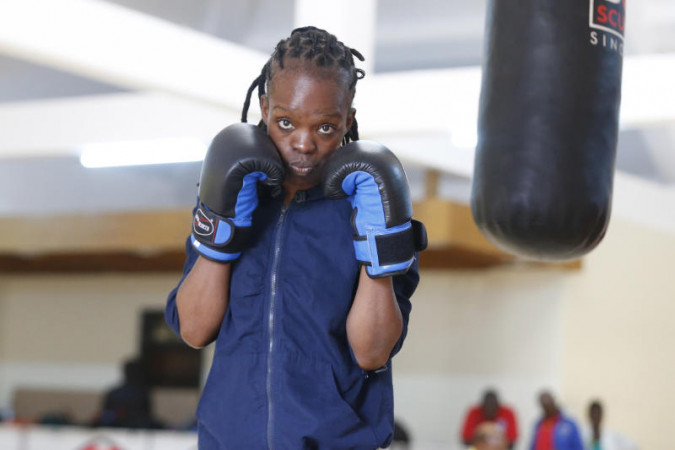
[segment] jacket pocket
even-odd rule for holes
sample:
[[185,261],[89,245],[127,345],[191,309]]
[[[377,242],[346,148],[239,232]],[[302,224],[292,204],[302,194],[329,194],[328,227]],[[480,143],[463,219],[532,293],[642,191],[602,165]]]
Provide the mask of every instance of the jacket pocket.
[[369,428],[373,432],[376,442],[381,446],[387,445],[393,436],[393,391],[390,367],[388,365],[379,370],[366,372],[361,370],[342,372],[338,368],[332,367],[334,388],[343,401]]
[[282,401],[278,402],[279,412],[276,416],[280,423],[277,429],[289,431],[295,437],[283,443],[282,448],[338,449],[349,449],[370,450],[378,448],[379,443],[373,430],[354,407],[343,397],[336,380],[336,376],[330,364],[313,361],[297,362],[285,360]]
[[233,357],[217,356],[213,363],[196,412],[201,424],[206,427],[216,440],[220,442],[222,448],[228,449],[253,448],[266,448],[266,442],[261,431],[265,428],[267,415],[264,382],[264,368],[259,358],[252,355]]

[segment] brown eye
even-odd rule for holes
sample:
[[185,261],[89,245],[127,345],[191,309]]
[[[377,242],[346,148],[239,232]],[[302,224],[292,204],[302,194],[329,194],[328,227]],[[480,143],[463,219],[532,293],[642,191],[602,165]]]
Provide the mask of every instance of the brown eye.
[[319,129],[319,133],[324,134],[332,134],[335,129],[335,128],[333,125],[329,124],[323,124]]
[[284,118],[277,121],[279,127],[284,130],[289,130],[293,128],[292,124],[290,121],[290,120]]

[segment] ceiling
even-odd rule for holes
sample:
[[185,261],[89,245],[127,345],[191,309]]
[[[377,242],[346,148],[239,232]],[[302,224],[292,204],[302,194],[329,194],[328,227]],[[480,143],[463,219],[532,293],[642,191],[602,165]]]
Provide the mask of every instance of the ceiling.
[[[195,77],[194,91],[172,85],[171,70],[166,70],[167,81],[143,73],[123,58],[116,68],[114,56],[95,48],[91,54],[48,48],[50,41],[59,42],[61,30],[68,28],[67,17],[60,17],[57,9],[83,11],[91,23],[83,24],[77,43],[99,42],[104,28],[112,43],[125,43],[137,18],[152,19],[143,23],[149,33],[138,38],[139,48],[166,32],[183,38],[156,50],[171,64],[190,54],[182,43],[198,42],[227,54],[218,45],[224,42],[237,45],[234,51],[247,51],[254,67],[293,27],[303,9],[335,18],[347,35],[366,47],[346,42],[367,54],[370,78],[407,77],[407,95],[429,123],[434,124],[433,109],[413,102],[452,91],[452,77],[438,85],[424,77],[430,74],[462,75],[464,70],[476,72],[481,64],[486,0],[348,0],[338,3],[304,0],[62,0],[28,0],[0,7],[6,25],[0,20],[0,215],[63,213],[181,207],[193,203],[200,163],[93,170],[80,167],[77,147],[92,139],[119,140],[152,137],[180,127],[211,136],[224,124],[236,119],[247,83],[255,77],[255,72],[242,73],[242,66],[218,65],[217,80]],[[631,121],[621,129],[617,161],[618,171],[672,192],[675,188],[674,117],[663,120]],[[626,59],[648,55],[675,56],[675,3],[670,0],[629,1],[625,53]],[[464,201],[468,200],[470,172],[453,168],[467,166],[467,162],[452,161],[442,166],[441,195]],[[429,159],[405,160],[415,197],[423,196],[424,169],[435,165],[433,151]],[[419,141],[415,136],[389,134],[378,115],[364,109],[360,128],[365,130],[372,124],[374,137],[391,137],[392,142]],[[35,40],[40,48],[17,43],[31,40],[20,34],[23,27],[4,33],[13,20],[45,23],[34,29],[52,32]],[[430,146],[447,141],[447,136],[429,134]],[[127,20],[118,24],[103,22],[119,13]],[[658,98],[666,104],[674,95],[666,91]],[[207,62],[197,61],[194,66],[209,67]],[[675,62],[667,66],[675,77]]]

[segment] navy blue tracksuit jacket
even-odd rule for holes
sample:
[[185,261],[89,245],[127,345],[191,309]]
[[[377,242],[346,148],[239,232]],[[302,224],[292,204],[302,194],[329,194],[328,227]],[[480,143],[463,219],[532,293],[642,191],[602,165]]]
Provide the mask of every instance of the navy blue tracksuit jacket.
[[[352,209],[348,201],[326,199],[318,187],[297,194],[291,205],[283,206],[281,197],[263,196],[253,216],[253,243],[232,266],[229,303],[217,337],[213,364],[198,407],[200,449],[372,449],[390,444],[393,432],[393,400],[391,362],[377,371],[365,372],[356,364],[346,336],[346,320],[358,284],[359,268],[355,258],[350,220]],[[411,305],[409,300],[419,281],[416,262],[408,273],[394,278],[395,293],[404,319],[404,333],[392,354],[399,350],[406,333]],[[179,321],[175,303],[176,288],[169,296],[166,308],[166,320],[175,332],[179,333]],[[188,273],[198,256],[187,241],[184,274]]]

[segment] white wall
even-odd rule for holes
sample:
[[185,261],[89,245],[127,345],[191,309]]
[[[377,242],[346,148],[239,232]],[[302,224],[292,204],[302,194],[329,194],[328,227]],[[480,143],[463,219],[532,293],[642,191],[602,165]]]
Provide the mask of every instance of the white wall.
[[121,380],[121,365],[125,359],[138,354],[140,342],[140,312],[147,308],[163,308],[168,293],[178,280],[178,275],[65,275],[31,276],[3,276],[0,281],[0,405],[7,405],[11,400],[11,393],[15,386],[32,387],[72,387],[95,390],[104,389]]
[[[671,427],[675,402],[675,360],[672,349],[675,342],[675,328],[672,321],[675,316],[675,235],[626,222],[617,221],[610,225],[610,231],[601,247],[588,257],[583,274],[568,287],[563,318],[564,342],[562,365],[563,392],[573,412],[585,418],[588,401],[593,397],[599,397],[606,405],[607,425],[637,440],[643,449],[664,449],[673,447],[668,431]],[[672,209],[675,205],[665,203],[663,207]]]
[[573,273],[560,270],[513,267],[484,271],[426,271],[414,299],[408,338],[402,352],[395,358],[396,413],[418,438],[432,442],[442,442],[452,448],[461,448],[459,441],[460,426],[467,408],[479,400],[483,391],[489,387],[496,388],[505,403],[512,405],[518,413],[521,427],[521,442],[529,438],[529,428],[535,417],[534,395],[542,388],[557,390],[559,383],[561,348],[560,314],[562,305],[561,286]]

